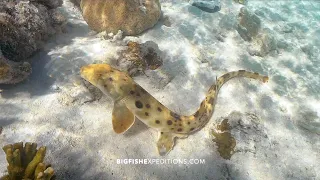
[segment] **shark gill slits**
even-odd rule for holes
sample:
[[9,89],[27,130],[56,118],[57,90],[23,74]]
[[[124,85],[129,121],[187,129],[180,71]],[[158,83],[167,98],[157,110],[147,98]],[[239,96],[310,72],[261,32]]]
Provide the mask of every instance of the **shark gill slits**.
[[140,109],[143,108],[143,103],[142,105],[141,101],[136,101],[135,104],[136,107]]
[[230,77],[230,74],[228,72],[226,75],[225,73],[222,77],[226,79]]
[[148,93],[146,91],[146,89],[145,91],[142,87],[141,89],[141,92],[144,94]]
[[160,124],[160,121],[158,120],[155,121],[156,124]]
[[182,128],[178,128],[177,131],[180,132],[182,131]]
[[149,116],[149,113],[147,112],[144,113],[146,114],[144,115]]
[[212,97],[210,97],[209,102],[211,105],[213,104],[214,100],[214,98]]
[[150,104],[146,104],[146,108],[150,108],[151,107]]
[[197,111],[194,115],[194,117],[198,117],[199,113],[199,111]]
[[162,109],[159,107],[156,109],[160,112],[162,112]]
[[176,119],[179,120],[181,120],[179,115],[171,111],[170,110],[170,115]]
[[174,124],[173,123],[171,120],[167,120],[167,124],[170,125]]

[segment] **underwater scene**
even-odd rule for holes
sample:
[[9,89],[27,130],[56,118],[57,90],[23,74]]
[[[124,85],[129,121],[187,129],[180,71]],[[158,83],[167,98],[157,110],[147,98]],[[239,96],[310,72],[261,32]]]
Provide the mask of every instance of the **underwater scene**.
[[45,0],[0,0],[0,148],[0,180],[34,179],[39,180],[63,180],[156,179],[271,180],[285,179],[308,180],[320,180],[320,1],[316,0]]

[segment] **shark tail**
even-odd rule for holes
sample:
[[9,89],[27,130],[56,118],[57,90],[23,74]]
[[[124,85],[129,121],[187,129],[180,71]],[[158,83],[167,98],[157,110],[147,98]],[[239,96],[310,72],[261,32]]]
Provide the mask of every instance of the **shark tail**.
[[231,79],[237,77],[243,77],[255,79],[264,82],[264,83],[268,81],[268,76],[264,76],[259,74],[255,72],[251,72],[243,70],[238,70],[240,71],[235,71],[229,72],[221,76],[217,79],[216,78],[216,83],[211,86],[207,94],[205,99],[201,102],[200,108],[193,114],[185,118],[188,119],[188,122],[193,121],[193,126],[194,127],[190,128],[190,132],[194,132],[199,130],[203,128],[208,122],[211,119],[217,99],[219,90],[223,85],[225,83]]

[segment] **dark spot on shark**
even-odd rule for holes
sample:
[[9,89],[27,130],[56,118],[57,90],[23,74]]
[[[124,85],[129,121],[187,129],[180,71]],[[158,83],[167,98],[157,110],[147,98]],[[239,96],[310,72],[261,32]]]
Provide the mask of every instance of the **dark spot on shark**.
[[113,80],[110,76],[109,81],[113,81]]
[[149,116],[149,113],[147,112],[144,113],[146,114],[144,115]]
[[182,131],[182,128],[178,128],[177,131],[180,132]]
[[150,104],[146,104],[146,108],[150,108],[151,107]]
[[102,85],[105,87],[103,88],[107,88],[108,87],[107,84]]
[[186,123],[189,125],[190,125],[190,122]]
[[240,73],[244,73],[246,71],[244,70],[239,70],[238,72]]
[[190,131],[193,131],[194,129],[195,128],[191,128]]
[[172,125],[174,123],[170,120],[168,120],[167,123],[168,125]]
[[160,112],[162,112],[162,109],[159,107],[156,109]]
[[[160,121],[158,120],[155,121],[156,124],[160,124]],[[161,133],[163,133],[162,131]]]
[[182,126],[182,124],[179,124],[179,126]]
[[133,95],[135,92],[131,90],[130,93],[131,94]]
[[136,101],[135,104],[136,107],[140,109],[143,108],[143,103],[142,105],[141,101]]
[[136,96],[140,97],[140,93],[138,92],[137,91]]

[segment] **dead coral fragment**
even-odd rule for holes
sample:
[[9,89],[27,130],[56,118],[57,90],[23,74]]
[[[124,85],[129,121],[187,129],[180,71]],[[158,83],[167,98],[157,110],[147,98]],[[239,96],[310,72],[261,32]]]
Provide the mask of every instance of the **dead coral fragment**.
[[215,138],[213,141],[216,142],[216,143],[218,147],[218,151],[221,157],[222,157],[225,159],[230,159],[231,157],[234,153],[234,149],[236,145],[236,141],[234,137],[233,138],[230,132],[231,129],[228,123],[228,119],[224,119],[219,126],[218,124],[216,129],[219,131],[213,130],[212,133]]
[[248,3],[248,0],[234,0],[234,2],[236,2],[240,4],[243,4],[244,5]]
[[140,44],[136,42],[129,41],[127,44],[127,49],[121,53],[120,58],[117,63],[121,66],[120,64],[124,64],[127,66],[126,68],[130,75],[135,75],[138,71],[143,72],[148,69],[153,70],[154,70],[160,67],[163,63],[163,61],[161,57],[162,52],[159,49],[158,45],[152,41],[148,41],[144,43]]
[[46,166],[43,162],[45,155],[46,151],[46,147],[42,146],[37,150],[37,143],[26,143],[23,148],[23,142],[13,144],[9,144],[3,147],[3,149],[6,154],[6,158],[9,165],[7,166],[8,174],[0,179],[7,180],[33,179],[36,180],[50,180],[54,173],[53,167]]

